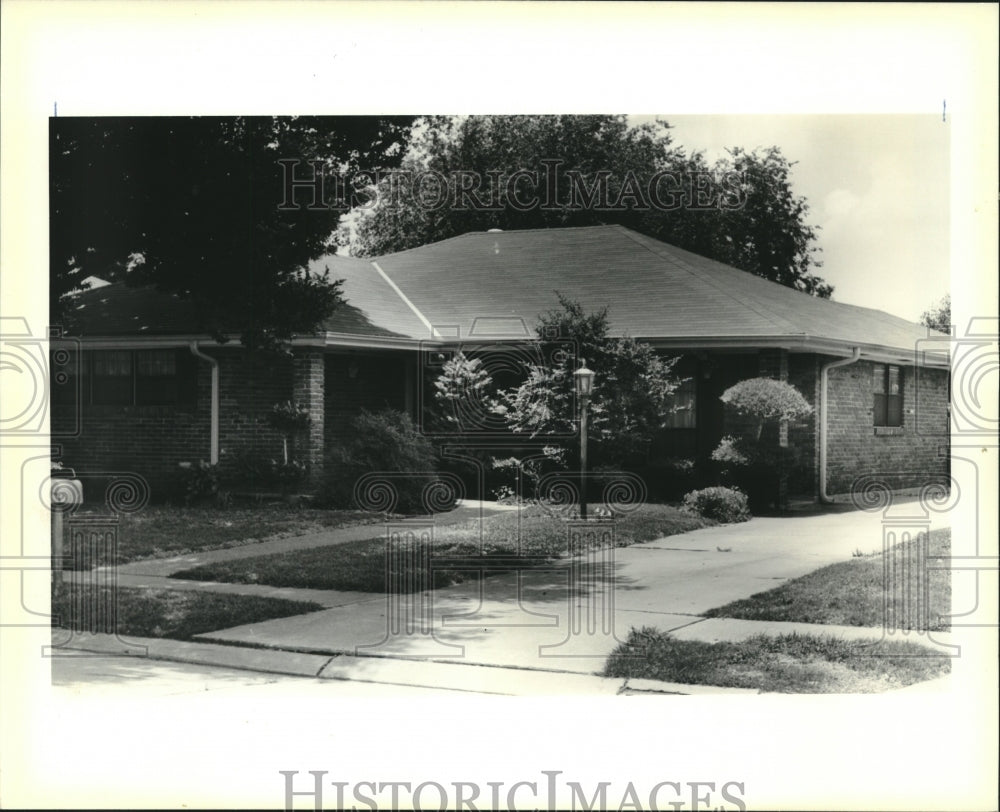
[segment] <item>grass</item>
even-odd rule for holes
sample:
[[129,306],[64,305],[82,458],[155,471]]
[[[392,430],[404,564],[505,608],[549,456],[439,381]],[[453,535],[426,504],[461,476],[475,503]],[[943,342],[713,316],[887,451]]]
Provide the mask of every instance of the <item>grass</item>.
[[[404,543],[404,554],[387,561],[385,540],[379,538],[202,566],[175,573],[172,577],[183,579],[265,584],[276,586],[385,593],[390,583],[392,592],[411,592],[443,587],[480,577],[479,567],[488,562],[485,574],[494,575],[547,562],[569,555],[567,524],[536,506],[487,517],[481,525],[477,520],[436,529],[433,542],[411,539]],[[636,511],[619,517],[614,526],[616,546],[625,546],[716,524],[666,505],[645,504]],[[605,539],[602,532],[596,532],[582,543],[601,544]],[[427,559],[435,558],[440,563],[433,568],[433,580],[427,575]],[[608,530],[609,522],[590,521],[596,531]]]
[[755,689],[762,691],[788,693],[873,693],[900,688],[947,674],[951,669],[950,658],[930,653],[928,649],[909,642],[885,641],[871,644],[810,635],[756,636],[741,642],[710,643],[678,640],[656,629],[632,630],[627,642],[613,652],[606,665],[604,674],[611,677],[646,678],[671,682]]
[[[279,504],[253,507],[207,507],[147,506],[137,513],[122,515],[119,527],[118,564],[144,559],[169,557],[195,552],[243,545],[278,537],[303,535],[327,529],[377,523],[386,520],[384,515],[355,510],[322,510]],[[81,559],[72,563],[73,569],[87,569],[112,563],[103,559]],[[67,543],[66,555],[71,554]]]
[[[827,566],[777,587],[705,612],[705,616],[857,626],[882,626],[884,619],[884,557],[882,552]],[[944,631],[951,628],[946,618],[951,611],[951,591],[950,572],[946,569],[932,569],[927,574],[928,596],[928,630]],[[946,528],[929,533],[927,556],[950,556],[951,530]],[[902,616],[904,607],[898,595],[894,593],[891,605],[896,616]],[[894,548],[901,556],[914,552],[915,540]]]
[[[52,602],[53,625],[80,630],[112,632],[115,626],[108,618],[117,617],[117,633],[121,636],[164,638],[189,641],[195,635],[240,625],[315,611],[323,609],[319,604],[249,596],[164,589],[102,588],[68,584]],[[84,624],[85,618],[97,618],[97,628]]]

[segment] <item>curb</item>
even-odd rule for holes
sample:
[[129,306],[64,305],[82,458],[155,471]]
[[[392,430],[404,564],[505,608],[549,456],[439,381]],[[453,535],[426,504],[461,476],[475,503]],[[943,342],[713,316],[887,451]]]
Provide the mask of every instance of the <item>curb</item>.
[[91,656],[134,657],[307,678],[441,689],[465,693],[511,696],[554,696],[683,695],[758,694],[757,690],[662,682],[649,679],[632,679],[575,673],[379,657],[361,657],[347,654],[321,655],[267,648],[253,648],[212,643],[196,643],[158,638],[132,638],[127,640],[106,634],[76,635],[62,645],[54,635],[50,656],[78,657]]
[[127,640],[108,634],[77,635],[64,645],[59,645],[55,639],[50,650],[51,656],[105,656],[134,657],[286,675],[315,678],[330,659],[330,656],[214,644],[193,643],[159,638],[131,638]]

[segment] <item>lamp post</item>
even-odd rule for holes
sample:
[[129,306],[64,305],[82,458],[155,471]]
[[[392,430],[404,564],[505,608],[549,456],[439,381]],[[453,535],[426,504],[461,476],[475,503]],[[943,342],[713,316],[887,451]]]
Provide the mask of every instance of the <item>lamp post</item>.
[[581,520],[587,520],[587,490],[586,475],[587,469],[588,409],[595,373],[586,367],[585,359],[581,359],[581,366],[574,374],[577,394],[581,402],[580,441],[580,465],[581,473],[580,510]]

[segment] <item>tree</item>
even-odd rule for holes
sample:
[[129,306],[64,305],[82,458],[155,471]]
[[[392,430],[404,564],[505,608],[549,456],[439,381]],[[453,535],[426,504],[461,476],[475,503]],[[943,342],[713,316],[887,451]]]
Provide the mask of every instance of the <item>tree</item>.
[[[298,180],[311,177],[317,166],[331,174],[399,165],[412,118],[239,117],[235,118],[55,118],[50,124],[50,285],[52,318],[65,323],[72,314],[64,296],[83,287],[88,276],[137,285],[151,285],[194,302],[202,328],[221,339],[228,333],[239,333],[247,346],[270,346],[296,332],[311,332],[342,301],[337,281],[305,273],[306,264],[329,249],[341,210],[323,200],[313,205],[306,189],[285,206],[289,169]],[[301,163],[291,169],[278,161],[292,159]]]
[[[557,116],[435,116],[422,119],[416,128],[398,177],[381,182],[378,192],[378,203],[358,216],[353,232],[344,235],[355,255],[374,255],[405,249],[470,231],[492,228],[511,229],[604,223],[602,213],[591,208],[572,206],[576,188],[566,177],[544,204],[524,211],[512,198],[518,194],[518,172],[580,172],[578,183],[587,189],[597,181],[599,173],[607,173],[609,201],[619,198],[622,179],[631,168],[646,176],[665,166],[665,157],[670,155],[668,125],[661,123],[629,128],[624,116],[565,115]],[[447,180],[447,190],[440,202],[435,184],[421,184],[435,172]],[[558,158],[562,163],[558,170],[546,162]],[[474,189],[463,190],[463,176]]]
[[[792,191],[790,176],[792,165],[777,147],[751,152],[737,148],[710,167],[700,152],[688,153],[673,145],[668,122],[629,126],[625,116],[594,115],[560,116],[497,116],[431,117],[419,120],[400,168],[405,171],[374,186],[374,203],[346,218],[339,239],[358,257],[406,249],[474,230],[536,228],[617,223],[678,246],[811,294],[829,298],[833,288],[811,272],[817,263],[816,230],[807,224],[808,203]],[[518,181],[526,172],[540,179],[537,206],[518,203]]]
[[795,450],[779,444],[781,422],[802,418],[811,413],[813,409],[797,388],[783,381],[759,377],[741,381],[727,389],[720,398],[732,412],[744,421],[742,436],[725,436],[711,456],[722,468],[725,477],[735,479],[744,489],[757,509],[770,503],[782,508],[787,500],[788,469],[796,460]]
[[947,294],[929,309],[922,314],[920,323],[933,329],[946,333],[950,333],[952,321],[951,320],[951,307],[950,294]]
[[740,196],[745,202],[739,207],[720,209],[718,231],[722,238],[716,240],[713,258],[789,287],[823,298],[829,298],[834,288],[809,270],[823,264],[814,258],[819,249],[814,244],[817,233],[806,221],[809,209],[805,198],[795,195],[791,188],[790,174],[793,163],[788,161],[776,146],[765,150],[749,152],[739,148],[729,150],[729,156],[716,164],[715,171],[720,175],[740,178]]
[[583,360],[596,374],[590,402],[590,436],[595,464],[622,464],[630,455],[642,451],[658,430],[662,428],[671,408],[669,396],[678,385],[671,371],[677,359],[663,359],[648,345],[629,337],[614,337],[609,334],[607,308],[587,315],[578,303],[560,296],[560,308],[542,314],[536,329],[542,357],[552,359],[551,363],[529,365],[524,383],[499,392],[496,409],[512,432],[536,437],[573,435],[577,417],[574,371]]

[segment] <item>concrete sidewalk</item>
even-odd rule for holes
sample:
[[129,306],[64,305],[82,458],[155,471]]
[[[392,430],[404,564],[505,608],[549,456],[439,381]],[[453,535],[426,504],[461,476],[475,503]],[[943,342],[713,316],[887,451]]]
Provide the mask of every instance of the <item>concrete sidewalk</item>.
[[[203,635],[203,640],[320,653],[392,657],[590,674],[601,668],[607,656],[627,638],[631,628],[650,627],[691,639],[742,639],[754,633],[823,633],[823,627],[807,624],[756,624],[750,621],[707,620],[700,615],[711,608],[764,591],[830,563],[849,560],[857,548],[867,553],[882,549],[881,516],[855,511],[790,518],[758,518],[746,523],[708,528],[651,542],[553,563],[550,567],[497,575],[430,592],[362,599],[349,595],[328,610],[247,625]],[[850,639],[879,639],[883,630],[830,626],[825,632]]]
[[[703,618],[704,611],[767,589],[831,563],[850,559],[856,549],[868,553],[882,550],[882,515],[841,510],[825,514],[807,513],[783,518],[756,518],[747,523],[714,527],[553,563],[550,567],[475,579],[435,592],[389,595],[186,581],[163,576],[197,564],[332,544],[380,535],[377,524],[122,567],[118,579],[119,585],[222,592],[313,601],[327,608],[322,611],[256,623],[201,635],[196,643],[155,642],[149,647],[170,658],[210,657],[199,662],[299,674],[300,667],[312,676],[411,685],[419,683],[487,693],[566,693],[576,684],[596,693],[634,692],[618,680],[613,686],[597,676],[609,654],[636,628],[651,627],[683,639],[710,642],[743,640],[754,634],[826,634],[863,643],[883,639],[883,629]],[[474,504],[437,518],[442,526],[489,514],[489,507]],[[950,634],[892,636],[937,647],[949,644]],[[931,527],[945,526],[947,517],[937,516]],[[675,687],[660,693],[693,693]]]

